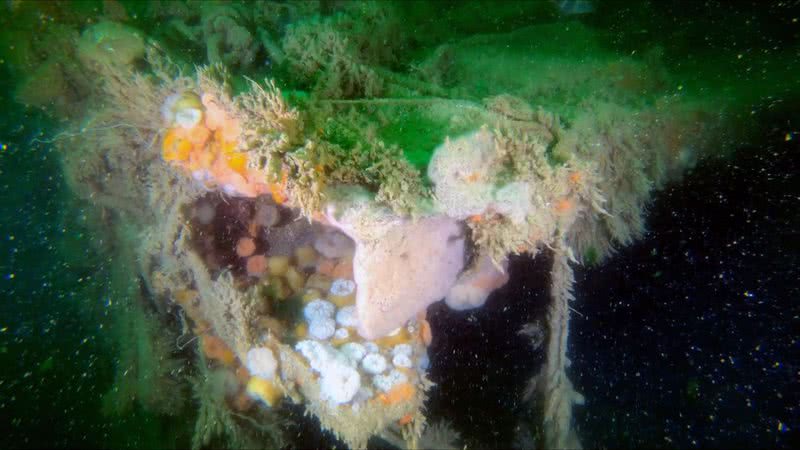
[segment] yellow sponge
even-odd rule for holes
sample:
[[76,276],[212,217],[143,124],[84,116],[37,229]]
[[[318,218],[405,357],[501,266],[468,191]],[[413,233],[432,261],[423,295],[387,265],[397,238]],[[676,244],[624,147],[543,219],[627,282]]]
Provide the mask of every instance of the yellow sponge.
[[271,381],[258,377],[253,376],[249,380],[246,387],[246,392],[252,397],[256,399],[261,400],[271,407],[274,407],[283,395],[282,390]]

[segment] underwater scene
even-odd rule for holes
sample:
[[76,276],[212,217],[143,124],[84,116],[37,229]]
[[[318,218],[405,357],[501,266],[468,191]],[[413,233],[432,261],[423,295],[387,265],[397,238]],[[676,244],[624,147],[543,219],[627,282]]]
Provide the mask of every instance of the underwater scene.
[[408,449],[799,448],[800,424],[800,1],[646,0],[251,0],[3,0],[0,14],[0,448],[240,449]]

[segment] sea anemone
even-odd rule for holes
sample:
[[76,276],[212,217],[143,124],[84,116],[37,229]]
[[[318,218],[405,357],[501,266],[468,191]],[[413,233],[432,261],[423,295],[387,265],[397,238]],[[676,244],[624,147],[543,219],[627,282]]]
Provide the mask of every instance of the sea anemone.
[[248,257],[252,255],[255,251],[256,246],[255,242],[252,238],[248,237],[241,237],[237,243],[236,248],[236,252],[238,256],[243,257]]
[[317,237],[314,243],[314,247],[316,250],[327,258],[334,259],[353,255],[354,250],[354,242],[342,233],[338,231],[330,231],[322,234]]
[[355,301],[356,285],[352,280],[342,279],[335,279],[330,287],[329,296],[330,301],[340,307],[342,307],[353,304]]
[[267,258],[263,255],[259,255],[250,256],[247,260],[246,265],[246,270],[249,275],[255,277],[260,277],[266,273],[267,263]]
[[320,318],[320,319],[309,321],[308,328],[308,335],[316,339],[325,340],[330,338],[334,335],[336,328],[335,320],[329,318]]
[[258,201],[255,208],[253,219],[256,224],[263,227],[271,227],[277,224],[280,219],[280,214],[276,206],[266,203],[263,201]]
[[338,324],[344,327],[349,327],[354,328],[358,326],[358,320],[355,306],[350,305],[342,308],[336,313],[336,320]]
[[250,348],[246,356],[246,365],[250,374],[266,380],[270,380],[274,378],[277,367],[277,361],[273,353],[269,348],[261,347]]
[[364,357],[361,363],[364,370],[369,373],[375,375],[382,373],[386,370],[388,365],[386,359],[382,355],[378,354],[369,354]]
[[203,118],[203,106],[199,97],[196,93],[189,91],[185,91],[169,95],[162,105],[161,110],[162,117],[168,126],[176,126],[187,129],[192,128],[200,124]]

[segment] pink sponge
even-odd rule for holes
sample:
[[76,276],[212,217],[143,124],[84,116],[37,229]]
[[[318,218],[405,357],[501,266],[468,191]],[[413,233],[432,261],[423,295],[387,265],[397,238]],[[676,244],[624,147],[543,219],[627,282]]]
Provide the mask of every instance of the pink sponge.
[[450,308],[456,310],[464,310],[482,306],[490,294],[496,289],[505,285],[509,278],[507,270],[507,261],[502,261],[499,267],[493,263],[490,257],[482,254],[476,261],[473,267],[463,273],[457,282],[450,290],[445,301]]
[[461,227],[457,221],[442,215],[424,217],[414,220],[398,217],[388,210],[369,203],[363,203],[346,210],[338,220],[329,210],[328,220],[355,241],[355,253],[353,263],[353,274],[357,286],[356,301],[359,334],[366,339],[376,339],[403,325],[430,304],[446,296],[463,268],[465,255],[465,243]]

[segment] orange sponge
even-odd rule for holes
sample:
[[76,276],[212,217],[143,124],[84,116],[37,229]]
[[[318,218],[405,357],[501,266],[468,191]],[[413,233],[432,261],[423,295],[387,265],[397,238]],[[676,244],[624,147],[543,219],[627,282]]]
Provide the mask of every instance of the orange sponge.
[[163,140],[162,149],[162,156],[165,161],[185,161],[189,159],[189,156],[192,149],[192,144],[188,140],[181,136],[177,129],[173,129],[168,131]]
[[415,392],[414,386],[407,382],[396,385],[387,392],[379,395],[379,399],[385,404],[390,405],[410,400],[413,396]]
[[219,361],[226,366],[231,366],[235,362],[236,358],[232,350],[218,337],[211,335],[205,335],[201,337],[201,344],[203,352],[207,358]]

